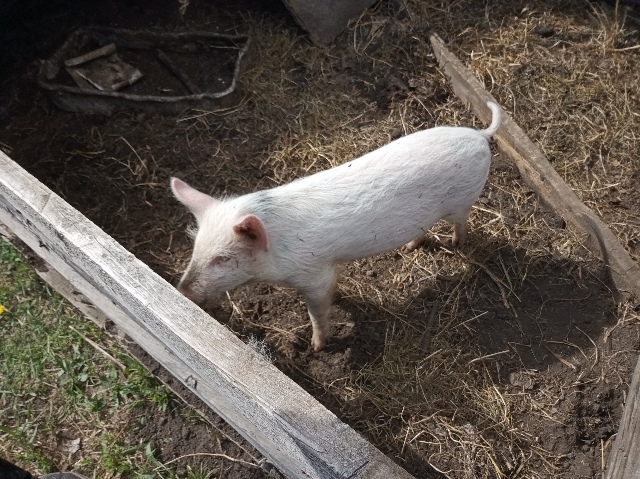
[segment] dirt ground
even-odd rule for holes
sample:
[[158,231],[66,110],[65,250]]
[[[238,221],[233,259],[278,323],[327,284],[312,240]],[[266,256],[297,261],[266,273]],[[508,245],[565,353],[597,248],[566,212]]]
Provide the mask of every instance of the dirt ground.
[[[460,53],[471,52],[467,58],[506,108],[532,111],[545,103],[526,89],[549,72],[521,61],[504,92],[499,79],[477,61],[482,56],[500,60],[482,40],[512,29],[556,28],[529,34],[533,52],[571,32],[574,44],[590,41],[582,27],[597,31],[599,18],[588,2],[543,2],[535,8],[525,1],[506,7],[465,2],[434,3],[407,19],[394,19],[392,9],[383,3],[361,17],[328,48],[313,47],[279,2],[191,2],[183,18],[178,12],[178,1],[120,2],[113,0],[92,4],[64,2],[25,2],[19,22],[3,30],[0,81],[0,148],[174,285],[189,257],[191,245],[186,229],[193,220],[171,196],[167,183],[173,175],[215,195],[240,194],[273,186],[342,163],[409,132],[439,124],[480,125],[452,93],[427,44],[429,24]],[[487,478],[602,478],[603,466],[618,427],[627,388],[640,348],[638,304],[617,302],[600,262],[583,247],[581,241],[523,182],[511,161],[496,152],[489,182],[472,215],[469,243],[458,251],[451,250],[449,226],[438,224],[425,246],[411,253],[393,252],[345,265],[333,309],[332,339],[324,352],[314,354],[309,347],[310,328],[304,303],[295,291],[275,285],[244,285],[219,301],[209,313],[244,339],[263,341],[277,367],[416,477]],[[160,31],[201,30],[252,35],[250,66],[242,75],[238,105],[218,111],[189,110],[176,117],[123,110],[108,116],[62,112],[34,84],[38,67],[75,27],[104,25]],[[570,118],[543,118],[548,129],[527,128],[588,204],[603,215],[636,260],[640,243],[638,162],[625,166],[613,153],[585,157],[583,168],[600,167],[615,176],[590,197],[577,178],[563,163],[579,147],[547,141],[574,127]],[[157,439],[159,459],[214,449],[208,428],[185,424],[181,418],[160,418],[131,433],[140,437],[181,437],[170,444]],[[224,432],[226,454],[253,459],[260,455],[213,415],[210,420]],[[624,71],[619,86],[631,97],[629,115],[638,119],[637,87],[627,81],[634,72]],[[265,477],[267,472],[226,463],[225,478]],[[621,30],[630,45],[637,44],[637,29]],[[140,352],[140,358],[159,374],[165,374]],[[497,12],[504,20],[487,19]],[[220,464],[210,457],[212,469]]]

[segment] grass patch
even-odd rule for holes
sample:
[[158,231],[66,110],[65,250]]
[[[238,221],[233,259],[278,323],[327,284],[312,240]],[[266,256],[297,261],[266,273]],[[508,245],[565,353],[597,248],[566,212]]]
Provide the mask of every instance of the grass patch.
[[[0,356],[3,360],[0,364],[0,455],[37,475],[70,467],[92,477],[176,477],[173,470],[165,468],[162,476],[153,470],[159,465],[147,443],[127,443],[125,431],[136,422],[131,420],[133,410],[142,405],[152,405],[158,414],[166,413],[173,404],[169,391],[121,348],[92,323],[86,320],[63,299],[40,281],[18,251],[4,240],[0,240],[0,305],[4,306],[0,320]],[[102,345],[96,349],[90,342]],[[111,358],[104,354],[107,349]]]

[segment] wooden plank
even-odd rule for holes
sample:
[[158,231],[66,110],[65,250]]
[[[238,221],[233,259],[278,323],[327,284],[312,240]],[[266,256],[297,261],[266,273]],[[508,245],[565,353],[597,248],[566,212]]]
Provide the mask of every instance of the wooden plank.
[[[633,297],[640,301],[640,267],[620,244],[615,236],[607,226],[594,212],[584,205],[573,191],[562,179],[553,168],[542,151],[536,146],[507,113],[503,111],[503,120],[500,128],[494,137],[500,149],[514,160],[525,182],[573,228],[586,235],[586,245],[602,258],[613,285],[621,297]],[[454,91],[459,98],[472,106],[476,115],[485,122],[490,123],[491,113],[486,104],[488,100],[498,103],[475,77],[444,44],[437,34],[430,34],[430,40],[434,53],[441,67],[450,80]]]
[[626,398],[624,410],[619,429],[608,459],[605,474],[605,479],[640,479],[640,358],[637,363],[630,387]]
[[97,49],[80,56],[70,59],[64,61],[64,65],[67,67],[71,67],[79,65],[101,57],[111,55],[117,51],[115,43],[110,43]]
[[0,151],[0,220],[35,252],[61,274],[102,312],[237,430],[286,476],[292,478],[412,478],[409,474],[394,463],[228,330],[184,297],[100,229],[21,168]]
[[[609,272],[611,281],[622,297],[640,301],[640,266],[635,263],[610,230],[595,213],[585,206],[557,173],[542,152],[504,111],[503,122],[495,137],[500,149],[513,159],[526,183],[570,225],[587,236],[587,246],[601,257]],[[640,479],[640,362],[639,358],[630,386],[619,430],[609,457],[605,479]],[[492,114],[486,105],[487,101],[498,103],[467,68],[445,46],[437,34],[430,34],[430,41],[439,64],[449,78],[456,95],[464,101],[471,104],[477,116],[489,124]]]

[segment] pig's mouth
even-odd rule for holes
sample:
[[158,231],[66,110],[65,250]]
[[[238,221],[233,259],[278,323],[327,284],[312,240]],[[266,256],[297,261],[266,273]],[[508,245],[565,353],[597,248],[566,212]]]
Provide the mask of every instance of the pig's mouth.
[[206,311],[214,307],[217,303],[216,296],[206,293],[203,288],[198,285],[193,283],[185,285],[181,282],[177,287],[178,291],[202,309]]
[[201,306],[205,298],[204,292],[198,286],[195,282],[189,282],[181,281],[177,287],[178,291],[197,305]]

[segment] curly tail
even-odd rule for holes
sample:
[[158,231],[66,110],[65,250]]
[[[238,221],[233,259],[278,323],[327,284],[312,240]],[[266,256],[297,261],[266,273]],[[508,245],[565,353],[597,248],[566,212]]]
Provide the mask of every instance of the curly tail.
[[499,127],[501,122],[501,111],[499,107],[496,103],[491,102],[487,102],[487,106],[491,109],[492,113],[492,121],[489,127],[485,129],[479,132],[489,139],[495,134]]

